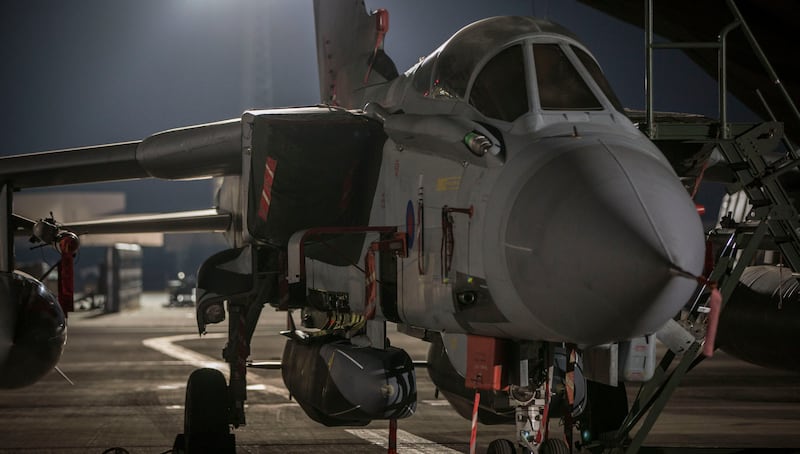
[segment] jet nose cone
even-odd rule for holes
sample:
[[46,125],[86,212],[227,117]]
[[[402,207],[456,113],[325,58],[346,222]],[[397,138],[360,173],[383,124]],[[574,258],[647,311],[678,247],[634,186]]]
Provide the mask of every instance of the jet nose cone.
[[696,283],[674,273],[675,267],[698,275],[702,268],[704,249],[702,227],[693,203],[676,177],[666,165],[645,153],[625,147],[601,145],[563,152],[539,168],[522,186],[510,209],[505,231],[505,257],[509,278],[519,297],[540,322],[554,332],[556,338],[586,344],[602,343],[654,332],[680,309],[694,290]]

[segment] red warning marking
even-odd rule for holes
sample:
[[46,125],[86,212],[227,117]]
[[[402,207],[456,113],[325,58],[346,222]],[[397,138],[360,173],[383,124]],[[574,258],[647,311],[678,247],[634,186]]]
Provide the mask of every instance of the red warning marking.
[[258,214],[258,217],[265,221],[267,220],[267,216],[271,205],[271,194],[277,162],[274,158],[268,157],[265,166],[264,178]]

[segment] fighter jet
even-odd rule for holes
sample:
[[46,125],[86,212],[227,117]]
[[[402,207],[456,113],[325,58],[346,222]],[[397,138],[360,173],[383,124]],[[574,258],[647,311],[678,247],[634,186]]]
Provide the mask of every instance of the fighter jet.
[[[176,448],[189,452],[234,452],[231,427],[245,425],[246,377],[251,337],[265,305],[288,313],[282,375],[288,390],[311,419],[326,425],[363,425],[377,419],[393,420],[414,415],[416,401],[415,368],[408,354],[386,342],[386,323],[431,343],[428,368],[436,386],[461,414],[487,422],[514,423],[515,440],[495,440],[488,451],[566,452],[573,428],[579,428],[585,444],[618,427],[628,410],[622,380],[645,381],[652,377],[655,355],[653,334],[674,317],[695,294],[705,258],[704,236],[697,208],[665,156],[628,118],[590,50],[569,31],[550,21],[529,17],[493,17],[466,26],[413,67],[400,74],[381,44],[389,26],[387,11],[367,12],[361,0],[315,1],[321,104],[309,107],[245,111],[240,118],[160,132],[141,141],[0,158],[2,239],[0,384],[10,387],[32,383],[57,364],[67,327],[61,307],[72,293],[66,281],[58,299],[34,278],[13,270],[12,235],[22,231],[61,248],[65,277],[80,234],[137,231],[223,230],[231,248],[206,259],[197,278],[197,321],[199,332],[228,318],[229,338],[223,356],[230,365],[230,381],[213,369],[196,370],[188,380],[184,433],[176,438]],[[223,179],[213,210],[61,225],[54,219],[28,220],[12,214],[12,191],[35,187],[138,178],[182,179],[211,176]],[[565,434],[550,429],[560,420]]]

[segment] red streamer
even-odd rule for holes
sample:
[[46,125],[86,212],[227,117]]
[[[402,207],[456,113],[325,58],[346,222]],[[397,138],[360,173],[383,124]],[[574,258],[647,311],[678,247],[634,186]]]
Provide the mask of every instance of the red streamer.
[[477,429],[478,413],[480,398],[480,394],[478,390],[476,390],[475,394],[473,410],[472,416],[472,420],[470,442],[470,454],[475,454],[477,445],[476,441],[477,437]]
[[61,254],[61,258],[58,268],[58,297],[59,303],[65,315],[74,310],[74,255],[77,251],[79,247],[79,239],[73,234],[68,232],[59,236],[58,241],[58,249]]
[[705,341],[703,348],[703,354],[709,358],[713,356],[715,348],[715,340],[722,303],[722,297],[720,292],[715,285],[712,286],[709,304],[710,310],[708,318],[708,324]]

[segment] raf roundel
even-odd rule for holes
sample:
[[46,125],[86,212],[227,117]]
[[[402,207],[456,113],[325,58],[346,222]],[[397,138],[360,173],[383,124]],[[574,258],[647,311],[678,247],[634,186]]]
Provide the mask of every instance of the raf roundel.
[[409,249],[413,247],[414,240],[415,234],[415,211],[414,206],[411,200],[409,200],[406,207],[406,225],[407,245]]

